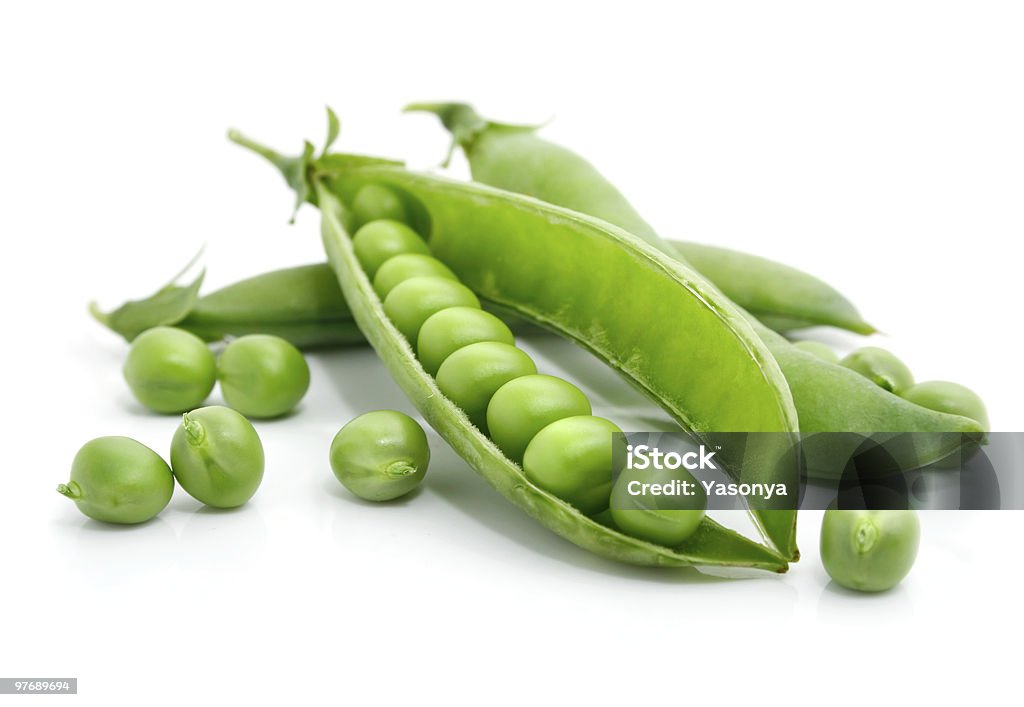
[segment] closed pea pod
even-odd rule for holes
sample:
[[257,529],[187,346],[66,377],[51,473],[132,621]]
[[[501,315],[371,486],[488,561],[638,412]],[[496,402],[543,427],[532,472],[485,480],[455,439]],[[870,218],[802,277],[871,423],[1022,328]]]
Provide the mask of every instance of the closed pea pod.
[[439,277],[414,277],[399,284],[388,294],[383,303],[384,311],[410,343],[415,344],[421,327],[427,319],[437,312],[450,307],[463,307],[480,308],[480,304],[475,294],[459,281]]
[[490,437],[508,458],[521,463],[527,446],[536,434],[548,425],[562,418],[577,416],[589,416],[592,411],[591,404],[582,391],[567,381],[548,375],[526,375],[507,382],[495,392],[487,407],[487,429]]
[[459,349],[445,359],[436,375],[437,384],[441,391],[459,407],[479,429],[487,431],[487,405],[496,391],[509,381],[519,377],[536,373],[536,366],[526,353],[512,345],[498,342],[485,341],[472,344]]
[[852,352],[840,361],[840,365],[855,371],[885,390],[901,396],[914,385],[913,373],[902,361],[889,351],[878,347],[863,347]]
[[407,253],[430,254],[429,248],[424,241],[413,229],[401,222],[389,220],[371,221],[362,226],[353,237],[353,246],[360,264],[372,280],[379,267],[391,257]]
[[235,410],[221,406],[210,406],[186,413],[172,440],[171,449],[171,466],[174,476],[185,491],[202,503],[217,508],[232,508],[242,505],[254,495],[262,480],[264,472],[264,452],[260,438],[249,421]]
[[529,443],[523,456],[523,469],[526,476],[541,488],[566,501],[586,515],[594,515],[608,508],[612,489],[614,446],[617,442],[624,446],[621,430],[611,422],[603,418],[591,416],[576,416],[561,419],[543,428]]
[[416,348],[417,356],[426,371],[434,376],[446,358],[457,350],[470,344],[489,341],[514,345],[514,337],[508,326],[494,315],[479,309],[468,307],[448,307],[433,314],[424,322],[417,337]]
[[74,501],[80,512],[93,519],[114,524],[136,524],[150,520],[166,507],[173,494],[174,479],[166,462],[154,451],[133,439],[125,437],[101,437],[86,443],[75,456],[68,483],[57,486],[57,492]]
[[274,418],[291,411],[301,400],[309,388],[310,380],[309,366],[300,351],[285,340],[274,336],[254,334],[237,339],[227,346],[217,361],[218,377],[224,397],[229,406],[248,417],[259,418]]
[[793,347],[800,350],[811,354],[821,359],[830,363],[839,363],[840,358],[836,352],[830,347],[818,341],[806,340],[793,342]]
[[335,436],[330,449],[330,463],[336,478],[355,495],[368,501],[383,501],[392,500],[408,493],[418,486],[426,474],[430,456],[428,443],[422,428],[410,417],[397,411],[383,410],[363,414],[347,423]]
[[124,377],[137,400],[151,410],[162,413],[179,413],[202,404],[212,390],[216,379],[216,366],[214,356],[203,341],[189,332],[172,327],[157,327],[141,334],[133,342],[123,368]]
[[408,253],[395,256],[387,260],[381,265],[373,279],[374,288],[380,298],[385,299],[392,289],[402,282],[415,277],[437,277],[453,280],[457,279],[448,267],[433,257],[416,253]]

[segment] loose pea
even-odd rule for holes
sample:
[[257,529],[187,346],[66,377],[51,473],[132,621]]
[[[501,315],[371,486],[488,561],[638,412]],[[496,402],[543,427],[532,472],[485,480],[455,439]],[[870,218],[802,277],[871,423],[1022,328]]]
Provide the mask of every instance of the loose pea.
[[398,221],[390,220],[377,220],[367,223],[358,229],[353,237],[352,244],[357,259],[369,278],[372,280],[380,266],[390,258],[400,254],[409,253],[430,254],[429,248],[423,239],[410,227]]
[[450,269],[442,262],[430,256],[417,253],[407,253],[392,257],[381,265],[373,279],[373,287],[381,299],[385,299],[392,289],[403,281],[416,277],[437,277],[453,280],[457,279]]
[[430,456],[426,434],[417,422],[401,412],[390,410],[381,410],[363,414],[350,421],[335,436],[330,449],[330,463],[336,478],[355,495],[368,501],[386,501],[405,495],[418,486],[426,474]]
[[166,462],[153,450],[129,437],[99,437],[86,443],[75,456],[68,483],[59,485],[56,491],[73,500],[84,515],[99,521],[122,524],[135,524],[150,520],[166,507],[173,494],[174,479]]
[[840,361],[840,365],[855,371],[884,389],[901,396],[905,391],[912,387],[914,383],[913,375],[910,370],[902,361],[889,351],[876,347],[864,347],[851,353]]
[[210,395],[216,379],[216,366],[213,354],[202,340],[190,332],[170,327],[157,327],[144,332],[134,339],[123,369],[123,375],[136,399],[149,409],[162,413],[179,413],[199,406]]
[[444,360],[455,351],[470,344],[486,341],[493,341],[508,344],[514,344],[514,336],[506,324],[493,314],[474,307],[449,307],[436,312],[425,321],[420,329],[416,342],[417,356],[426,371],[432,375],[436,374]]
[[459,349],[446,358],[437,372],[436,381],[443,394],[462,409],[473,423],[482,430],[486,432],[486,416],[488,404],[496,391],[509,381],[519,377],[536,373],[536,366],[527,354],[514,346],[503,343],[486,341],[471,344]]
[[554,376],[536,374],[519,377],[507,382],[495,392],[487,407],[487,427],[490,437],[508,458],[520,463],[530,441],[541,429],[562,418],[578,416],[589,416],[592,411],[591,405],[585,394],[572,384]]
[[218,376],[225,400],[230,407],[248,417],[259,418],[270,418],[282,415],[293,409],[307,392],[310,381],[309,367],[301,352],[290,343],[279,337],[269,335],[255,334],[241,337],[229,344],[222,353],[217,362]]
[[221,406],[209,406],[184,414],[182,423],[175,432],[171,447],[171,466],[174,476],[183,489],[200,502],[216,508],[232,508],[242,505],[254,495],[262,480],[264,472],[264,452],[259,436],[249,421],[235,410]]
[[[697,529],[705,518],[706,492],[696,478],[684,469],[643,469],[622,470],[612,490],[611,501],[611,513],[616,526],[625,534],[668,547],[677,547],[690,537]],[[680,488],[689,492],[672,495],[640,493],[643,484],[668,484],[675,481],[681,482]],[[642,486],[632,485],[632,494],[630,484],[635,481]]]
[[903,396],[906,400],[931,410],[965,417],[975,420],[986,430],[990,428],[988,415],[985,404],[977,394],[968,388],[953,382],[936,380],[919,383],[908,390]]
[[433,314],[449,307],[470,307],[480,309],[479,301],[474,293],[458,281],[435,277],[414,277],[395,286],[384,300],[383,307],[386,315],[411,344],[415,345],[421,326]]
[[838,363],[840,359],[837,353],[830,347],[820,342],[811,340],[803,340],[792,343],[794,347],[816,356],[831,363]]
[[369,184],[359,189],[352,202],[351,208],[356,221],[360,225],[379,220],[390,220],[404,223],[408,222],[407,212],[402,201],[394,191],[381,185]]
[[847,588],[868,592],[884,591],[895,586],[908,574],[914,563],[918,549],[920,532],[918,516],[912,510],[842,510],[830,509],[825,512],[820,539],[821,558],[826,570],[833,580]]
[[607,419],[590,416],[576,416],[559,420],[542,429],[530,442],[524,454],[523,467],[525,475],[539,487],[576,507],[583,514],[592,515],[607,509],[612,488],[612,470],[614,454],[614,445],[621,442],[621,430]]

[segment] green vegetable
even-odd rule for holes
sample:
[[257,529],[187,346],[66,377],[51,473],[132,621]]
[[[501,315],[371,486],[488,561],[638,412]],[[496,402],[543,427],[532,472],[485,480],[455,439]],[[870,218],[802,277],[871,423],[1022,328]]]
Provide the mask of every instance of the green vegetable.
[[625,198],[622,193],[582,157],[562,147],[539,138],[533,126],[517,126],[486,121],[467,104],[453,103],[423,104],[408,105],[407,111],[426,111],[436,114],[453,136],[453,145],[459,145],[468,157],[473,178],[479,182],[533,197],[603,219],[653,243],[656,247],[674,256],[682,254],[696,270],[716,284],[729,298],[756,316],[775,319],[783,330],[819,325],[837,326],[861,333],[871,333],[875,329],[863,320],[850,302],[834,289],[820,280],[793,268],[762,258],[716,247],[662,240]]
[[985,403],[976,393],[962,385],[947,381],[934,380],[919,383],[904,393],[904,398],[915,404],[931,410],[969,418],[976,421],[985,431],[991,429]]
[[430,456],[426,435],[418,423],[403,413],[391,410],[381,410],[360,415],[342,427],[333,440],[330,451],[330,463],[336,478],[350,491],[360,498],[371,501],[388,501],[407,494],[418,486],[426,474]]
[[430,316],[423,324],[418,335],[415,348],[421,364],[428,373],[435,375],[443,362],[455,351],[470,344],[488,341],[510,344],[514,344],[514,337],[508,326],[494,315],[476,308],[455,306],[443,309]]
[[[843,462],[861,441],[860,434],[894,433],[891,452],[903,469],[915,469],[945,458],[984,432],[975,421],[931,411],[890,394],[850,370],[829,363],[799,349],[743,311],[784,374],[804,433],[849,432],[858,434],[805,437],[803,447],[810,477],[835,478],[843,472]],[[474,179],[598,217],[632,232],[663,252],[681,258],[674,244],[660,238],[613,186],[594,167],[574,153],[536,137],[533,129],[487,122],[465,104],[429,104],[409,107],[436,113],[466,153]],[[798,320],[818,324],[831,324],[867,331],[870,325],[861,324],[852,307],[831,307],[842,298],[824,291],[812,298],[813,287],[803,279],[794,291],[787,292],[784,269],[759,272],[756,260],[732,259],[726,254],[695,246],[696,259],[722,257],[722,266],[715,276],[722,288],[739,298],[740,303],[790,330]],[[432,243],[434,253],[485,300],[502,301],[488,294],[494,289],[488,278],[489,254],[474,250],[478,266],[471,270],[470,258],[451,259]],[[765,510],[756,514],[769,533],[784,535],[791,522],[788,514]],[[895,433],[915,432],[914,445],[903,444]],[[650,311],[645,321],[662,323],[669,315]],[[578,259],[567,244],[557,257]],[[539,258],[551,256],[536,247],[531,252]],[[563,292],[567,298],[586,293],[586,288],[577,293]],[[764,278],[756,288],[744,282]],[[651,354],[643,343],[637,347],[645,356]],[[773,531],[766,526],[777,522],[783,527]],[[743,428],[723,426],[710,429],[739,430]],[[680,309],[675,315],[686,321],[687,315]],[[814,299],[826,304],[819,311]]]
[[280,416],[292,410],[307,392],[310,382],[310,371],[305,358],[292,344],[276,336],[253,334],[232,341],[224,350],[217,361],[218,377],[225,400],[230,407],[248,417],[257,418],[271,418]]
[[558,420],[569,417],[592,415],[592,407],[584,393],[571,383],[551,375],[525,375],[507,382],[495,392],[488,405],[486,413],[487,429],[490,437],[509,459],[521,464],[527,445],[543,428]]
[[157,327],[141,334],[134,339],[123,368],[124,377],[137,400],[151,410],[162,413],[177,413],[197,407],[208,397],[216,381],[216,363],[212,353],[201,339],[184,330],[168,327]]
[[356,223],[361,226],[372,221],[385,220],[395,221],[404,223],[408,221],[408,215],[404,206],[399,197],[389,189],[375,185],[367,185],[358,192],[353,199],[352,210]]
[[852,352],[840,361],[841,365],[858,373],[882,388],[897,395],[902,395],[914,385],[913,375],[909,368],[891,352],[878,347],[863,347]]
[[217,508],[233,508],[244,504],[255,494],[263,478],[265,461],[262,443],[251,423],[240,413],[224,406],[209,406],[184,414],[182,423],[175,432],[171,447],[171,466],[174,476],[185,491],[202,503]]
[[842,510],[830,509],[825,512],[820,539],[822,562],[827,572],[836,583],[851,589],[868,592],[885,591],[895,586],[908,574],[914,563],[918,549],[920,532],[919,521],[915,512],[910,510]]
[[585,515],[592,516],[608,508],[611,491],[614,450],[616,439],[622,444],[621,430],[611,422],[603,418],[586,415],[563,418],[548,425],[535,435],[526,448],[523,458],[523,470],[526,477],[540,488],[569,503]]
[[422,325],[434,314],[444,309],[452,307],[463,307],[480,308],[480,304],[475,294],[459,281],[438,277],[415,277],[401,283],[391,290],[383,302],[384,310],[395,325],[411,344],[416,342]]
[[[704,488],[695,477],[684,469],[652,469],[625,469],[621,471],[612,491],[611,504],[611,515],[615,525],[628,534],[670,547],[679,546],[694,533],[704,519],[707,500]],[[631,483],[642,488],[643,484],[663,486],[674,482],[686,485],[687,495],[679,494],[630,493]]]
[[811,354],[829,363],[839,363],[840,358],[834,350],[825,344],[817,341],[808,340],[798,341],[793,343],[793,347],[800,350]]
[[537,373],[536,366],[527,354],[512,345],[493,341],[483,341],[462,347],[447,357],[441,365],[436,375],[437,386],[451,401],[455,403],[478,428],[486,433],[488,404],[496,391],[508,382],[516,378]]
[[382,264],[373,279],[374,288],[380,298],[385,299],[392,289],[399,284],[414,277],[437,277],[455,280],[454,274],[441,262],[430,256],[413,253],[408,253],[392,257]]
[[57,491],[73,501],[83,514],[95,520],[120,524],[136,524],[150,520],[166,507],[173,494],[174,480],[169,467],[155,451],[128,437],[101,437],[87,442],[75,456],[68,483],[57,486]]
[[[796,426],[787,391],[771,359],[729,303],[684,266],[666,260],[628,234],[584,216],[510,194],[366,162],[359,166],[343,154],[314,159],[309,150],[298,158],[285,158],[232,132],[232,139],[268,158],[281,169],[301,199],[310,193],[322,210],[324,242],[356,320],[400,386],[441,436],[502,494],[546,526],[588,550],[619,561],[651,565],[714,564],[784,570],[787,562],[781,555],[707,519],[683,547],[669,549],[632,538],[597,523],[532,484],[442,393],[416,360],[413,351],[388,318],[356,258],[345,226],[354,221],[343,204],[368,182],[389,186],[417,211],[416,222],[427,225],[434,254],[464,280],[470,267],[493,281],[489,294],[500,295],[500,303],[576,340],[613,365],[693,429],[793,430]],[[789,547],[795,513],[789,523],[772,526],[779,543]],[[646,310],[665,325],[655,334],[633,315]],[[629,304],[616,295],[622,282],[631,282]],[[706,373],[692,378],[677,375],[692,368]],[[650,349],[647,357],[630,356],[627,352]],[[579,261],[591,264],[586,274],[576,266]],[[731,381],[724,391],[718,380]]]
[[372,280],[378,269],[385,261],[397,255],[411,253],[429,255],[430,251],[423,239],[410,227],[398,221],[380,220],[370,222],[360,227],[353,237],[354,249],[361,265]]

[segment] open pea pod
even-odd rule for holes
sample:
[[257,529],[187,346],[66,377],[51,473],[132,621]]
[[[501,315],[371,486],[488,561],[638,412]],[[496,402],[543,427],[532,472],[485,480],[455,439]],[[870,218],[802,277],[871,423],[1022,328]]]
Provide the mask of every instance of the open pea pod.
[[[385,315],[380,301],[355,256],[348,233],[344,208],[331,189],[321,185],[316,194],[322,213],[322,234],[329,261],[335,269],[358,324],[393,376],[431,426],[486,480],[508,499],[554,532],[582,547],[603,557],[632,564],[662,566],[709,565],[739,566],[784,571],[788,563],[775,551],[752,541],[707,519],[695,534],[680,547],[666,548],[624,535],[587,517],[565,502],[537,487],[528,480],[518,466],[504,456],[498,448],[472,424],[462,411],[442,394],[433,378],[423,370],[409,344]],[[393,181],[379,179],[380,175],[359,175],[347,184],[384,183],[395,186]],[[443,214],[430,210],[433,216],[443,223]],[[431,238],[431,247],[438,248],[441,239]]]

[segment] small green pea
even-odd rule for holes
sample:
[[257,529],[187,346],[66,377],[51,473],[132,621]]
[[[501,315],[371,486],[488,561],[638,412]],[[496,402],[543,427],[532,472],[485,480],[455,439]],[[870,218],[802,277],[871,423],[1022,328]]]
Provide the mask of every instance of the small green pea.
[[986,430],[990,429],[988,414],[984,402],[975,392],[964,386],[953,382],[936,380],[919,383],[908,390],[903,397],[913,403],[934,411],[963,416],[975,420]]
[[411,253],[430,255],[429,248],[423,239],[412,229],[403,223],[392,220],[376,220],[367,223],[358,229],[353,237],[352,244],[357,259],[369,278],[372,280],[380,266],[390,258],[400,254]]
[[167,464],[156,452],[135,440],[125,437],[112,436],[97,438],[86,443],[75,456],[68,483],[59,485],[56,491],[73,500],[83,514],[95,520],[121,524],[136,524],[150,520],[166,507],[173,494],[174,479]]
[[792,343],[794,347],[817,357],[830,363],[839,363],[840,358],[836,352],[830,347],[820,342],[811,340],[803,340]]
[[[625,534],[667,547],[677,547],[695,533],[705,517],[707,500],[704,488],[693,475],[684,469],[651,468],[647,469],[627,469],[622,471],[613,488],[611,498],[611,513],[616,526]],[[657,495],[649,492],[643,493],[643,484],[671,485],[687,493]]]
[[863,347],[849,354],[840,361],[840,365],[855,371],[884,389],[898,395],[902,394],[914,385],[913,375],[910,370],[902,361],[889,351],[876,347]]
[[480,308],[479,301],[474,293],[458,281],[437,277],[413,277],[395,286],[384,301],[383,308],[386,315],[411,344],[415,345],[421,326],[433,314],[449,307],[465,307]]
[[608,508],[612,484],[612,470],[615,445],[622,440],[620,429],[608,420],[591,416],[579,416],[560,419],[542,429],[530,442],[524,454],[523,467],[525,475],[537,486],[574,506],[585,515],[594,515]]
[[171,447],[171,466],[174,476],[185,491],[204,504],[218,508],[234,508],[247,502],[255,493],[263,479],[265,458],[262,443],[251,423],[242,415],[234,410],[223,406],[209,406],[184,414],[182,423],[175,432]]
[[356,496],[371,501],[386,501],[405,495],[417,487],[427,472],[430,455],[427,439],[422,427],[414,420],[401,412],[390,410],[379,410],[358,416],[342,427],[332,442],[330,450],[330,464],[337,479]]
[[134,339],[123,368],[123,375],[136,399],[146,407],[160,413],[178,413],[200,406],[209,395],[216,380],[215,358],[205,342],[190,332],[170,327],[157,327],[144,332]]
[[446,358],[437,372],[436,381],[443,394],[462,409],[473,423],[482,431],[486,431],[486,416],[488,404],[497,390],[509,381],[520,376],[535,374],[537,370],[535,364],[526,353],[512,345],[498,342],[485,341],[471,344],[459,349]]
[[520,463],[530,441],[543,428],[559,419],[577,416],[589,416],[592,412],[591,404],[584,393],[568,381],[549,375],[534,374],[518,377],[506,383],[497,390],[488,404],[486,416],[489,436],[508,458]]
[[351,208],[357,224],[362,225],[372,221],[383,220],[389,220],[405,223],[409,220],[405,206],[399,196],[392,190],[382,185],[368,184],[359,189],[353,199]]
[[508,326],[495,315],[475,307],[448,307],[433,314],[425,321],[420,329],[416,343],[416,353],[425,370],[432,375],[436,374],[444,360],[455,351],[470,344],[485,341],[493,341],[508,344],[514,344],[514,337]]
[[909,572],[915,561],[919,545],[920,527],[916,513],[911,510],[845,510],[829,509],[824,515],[820,541],[821,559],[826,570],[833,580],[846,588],[868,592],[885,591],[897,585]]
[[294,408],[307,392],[310,382],[310,371],[305,358],[295,346],[280,337],[260,334],[242,336],[228,344],[217,361],[218,377],[225,400],[230,407],[248,417],[259,418],[272,418],[285,414]]
[[406,280],[416,277],[437,277],[453,280],[458,279],[445,264],[433,257],[417,253],[407,253],[392,257],[381,265],[373,279],[373,286],[379,297],[383,300],[395,286]]

